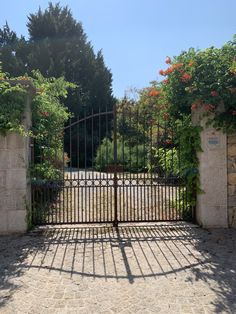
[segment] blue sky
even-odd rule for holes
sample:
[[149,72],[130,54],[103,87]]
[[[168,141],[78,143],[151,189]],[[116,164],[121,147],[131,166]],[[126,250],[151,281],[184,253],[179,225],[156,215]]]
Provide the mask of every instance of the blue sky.
[[[115,96],[122,97],[125,91],[131,87],[140,88],[147,86],[149,82],[158,78],[158,70],[165,67],[165,57],[176,55],[190,47],[199,48],[205,48],[213,45],[219,47],[231,39],[236,32],[236,0],[231,0],[62,0],[60,4],[69,6],[75,18],[82,22],[85,31],[95,50],[102,49],[106,64],[111,70],[113,75],[113,88]],[[47,7],[48,1],[40,0],[1,0],[0,27],[7,20],[11,28],[16,31],[18,35],[22,34],[27,37],[27,31],[26,24],[29,13],[36,12],[39,6],[43,9]],[[55,3],[59,1],[51,1]]]

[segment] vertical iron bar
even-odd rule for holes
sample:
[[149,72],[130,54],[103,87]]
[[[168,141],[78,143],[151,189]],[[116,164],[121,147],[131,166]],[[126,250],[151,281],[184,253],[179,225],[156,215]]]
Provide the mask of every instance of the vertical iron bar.
[[153,120],[152,122],[153,117],[151,115],[150,134],[150,155],[149,153],[150,157],[151,171],[150,185],[151,191],[151,220],[155,219],[154,218],[153,213],[154,208],[153,207],[153,154],[152,145],[153,129]]
[[70,217],[71,219],[72,209],[72,178],[72,129],[71,127],[72,121],[70,118],[70,126],[69,130],[70,142],[70,177],[69,181],[70,183],[68,192],[69,192],[69,199],[68,206],[69,204],[67,211],[67,222],[68,224]]
[[[159,190],[158,181],[157,183],[158,177],[156,176],[159,176],[157,172],[158,166],[159,165],[156,165],[155,170],[155,183],[154,187],[155,199],[154,203],[155,209],[155,220],[159,219],[157,218],[157,196],[159,199]],[[156,131],[156,143],[155,148],[157,147],[158,149],[158,127],[155,123]],[[155,159],[154,159],[156,163],[156,157],[157,159],[156,152],[155,150]]]
[[[109,195],[108,197],[109,189],[109,182],[108,165],[108,120],[107,105],[106,107],[105,124],[106,142],[106,168],[107,166],[106,173],[106,187],[103,188],[106,190],[106,207],[107,217],[107,221],[111,221],[112,217],[110,217],[111,210],[110,212],[109,209]],[[105,203],[104,206],[105,208]]]
[[[102,179],[101,181],[102,162],[101,149],[99,152],[99,183],[99,209],[100,217],[100,221],[101,223],[103,219],[102,210],[102,203],[101,205],[102,199]],[[99,105],[99,108],[99,139],[99,147],[102,143],[101,142],[101,109]]]
[[[164,147],[164,164],[165,168],[164,170],[165,178],[164,183],[165,181],[164,188],[164,194],[165,208],[164,206],[165,210],[165,219],[169,219],[168,214],[169,214],[167,206],[168,206],[167,201],[167,196],[166,192],[167,184],[167,165],[166,160],[167,162],[166,157],[167,159],[166,152],[166,142],[165,142]],[[167,132],[166,127],[167,129],[166,120],[164,123],[164,127],[165,141],[166,141],[166,136]]]
[[114,183],[114,220],[113,224],[115,228],[116,227],[118,226],[118,222],[117,201],[117,115],[116,106],[115,104],[113,109],[114,127],[114,139],[113,137],[114,145],[114,179],[113,177]]
[[[132,146],[131,148],[132,143],[129,143],[129,159],[130,157],[129,168],[129,201],[127,205],[127,220],[132,221],[132,176]],[[129,126],[131,130],[132,128],[132,110],[130,106],[129,113]],[[130,138],[131,140],[131,135]]]
[[68,223],[69,209],[69,195],[70,181],[69,174],[67,174],[67,179],[66,194],[67,203],[66,212],[66,223]]
[[145,111],[144,118],[144,147],[143,145],[144,152],[143,150],[144,156],[143,155],[144,169],[143,176],[144,190],[143,189],[144,196],[143,194],[144,198],[143,200],[144,206],[144,220],[146,220],[146,175],[145,171],[146,165],[146,113]]
[[[135,220],[139,220],[139,202],[140,204],[138,197],[139,199],[139,170],[140,172],[139,165],[139,139],[137,140],[136,153],[136,162],[137,166],[135,179],[136,189],[136,195],[135,214]],[[137,128],[139,128],[139,110],[137,107]]]
[[80,183],[81,197],[81,201],[80,199],[81,205],[81,221],[83,224],[84,220],[84,184],[85,184],[83,172],[82,170],[80,177]]
[[51,224],[53,221],[53,214],[51,200],[50,196],[52,189],[53,191],[53,186],[54,182],[52,182],[52,186],[51,187],[49,182],[47,190],[46,203],[46,208],[48,212],[48,222]]
[[85,200],[84,204],[85,208],[85,216],[86,216],[85,220],[86,222],[89,221],[89,215],[87,205],[87,118],[87,112],[85,108],[84,110],[84,119],[85,117],[84,124],[84,161],[85,177],[84,196]]
[[97,183],[97,179],[98,181],[97,176],[97,172],[95,172],[95,180],[94,191],[95,195],[94,196],[95,200],[96,214],[96,222],[99,222],[100,220],[100,218],[98,212],[98,203],[97,188],[98,190]]
[[160,119],[158,115],[157,135],[157,150],[158,168],[158,172],[159,170],[158,177],[157,185],[158,193],[158,220],[163,219],[163,209],[161,195],[161,177],[161,173],[160,156]]
[[88,200],[89,216],[89,222],[93,222],[93,220],[91,218],[92,214],[91,209],[91,203],[90,199],[91,189],[91,178],[90,173],[89,171],[88,176],[89,184],[87,185],[88,193]]
[[76,218],[76,206],[77,202],[76,200],[77,182],[76,177],[77,175],[75,171],[74,174],[74,178],[73,182],[74,190],[74,212],[73,210],[74,214],[73,222],[76,223],[77,219]]
[[[183,219],[182,210],[183,205],[184,207],[183,194],[181,195],[182,192],[181,191],[182,181],[181,183],[182,179],[180,179],[178,183],[178,194],[177,198],[178,208],[177,208],[179,219]],[[181,142],[179,137],[178,154],[178,165],[180,171],[181,168],[181,161],[180,157],[181,143]],[[184,194],[184,191],[183,192]]]
[[65,128],[63,131],[63,146],[62,151],[63,149],[63,154],[62,173],[62,192],[61,190],[62,196],[62,207],[61,212],[59,218],[60,216],[60,223],[64,222],[65,210]]
[[122,192],[121,190],[122,196],[122,205],[123,203],[122,214],[121,221],[124,221],[125,219],[125,207],[126,209],[125,202],[125,195],[126,191],[125,184],[125,168],[126,164],[125,155],[125,145],[124,130],[125,120],[125,116],[124,105],[122,108],[122,124],[123,128],[122,137],[122,162],[123,166],[122,183]]
[[91,129],[91,139],[92,161],[91,159],[92,167],[92,176],[91,180],[92,180],[91,186],[93,186],[91,193],[92,195],[92,204],[93,218],[93,222],[95,222],[95,209],[94,202],[95,194],[94,173],[94,110],[92,106],[92,114]]
[[80,168],[79,170],[80,162],[80,136],[79,131],[80,133],[79,124],[79,116],[78,114],[77,123],[77,169],[78,167],[77,174],[77,212],[77,221],[79,224],[80,220],[80,187]]
[[171,194],[171,202],[172,206],[171,210],[172,214],[172,219],[176,219],[176,212],[175,208],[176,204],[174,204],[174,187],[175,183],[174,181],[177,175],[177,173],[173,173],[178,170],[173,168],[175,168],[174,161],[174,141],[173,126],[171,126],[171,141],[172,149],[171,147],[172,157],[172,173],[173,171],[172,177]]

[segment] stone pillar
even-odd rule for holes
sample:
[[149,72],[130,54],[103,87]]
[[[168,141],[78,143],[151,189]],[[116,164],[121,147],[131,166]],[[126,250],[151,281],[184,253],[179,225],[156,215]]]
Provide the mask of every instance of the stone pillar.
[[[28,211],[31,207],[31,189],[28,171],[30,160],[30,140],[28,137],[24,137],[16,133],[9,133],[5,136],[0,136],[0,234],[7,234],[23,232],[27,231],[27,219]],[[31,114],[30,110],[31,96],[31,92],[30,90],[26,100],[27,104],[27,108],[23,123],[27,131],[30,128],[31,124]]]
[[236,228],[236,133],[234,134],[228,135],[227,140],[227,147],[228,167],[228,210],[229,222],[229,226],[232,227]]
[[228,222],[227,195],[228,197],[227,184],[227,136],[220,131],[216,131],[215,129],[206,126],[206,119],[203,118],[200,111],[193,114],[193,120],[194,124],[200,124],[203,129],[201,133],[201,142],[202,152],[198,152],[199,163],[200,183],[203,193],[197,195],[196,217],[197,223],[201,226],[206,228],[215,227],[228,227]]

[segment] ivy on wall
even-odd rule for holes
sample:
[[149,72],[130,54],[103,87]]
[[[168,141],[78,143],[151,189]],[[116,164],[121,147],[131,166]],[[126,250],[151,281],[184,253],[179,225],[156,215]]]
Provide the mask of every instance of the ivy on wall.
[[[4,73],[0,72],[0,133],[4,136],[10,132],[17,132],[25,136],[29,136],[34,139],[34,151],[35,155],[31,169],[31,176],[34,178],[49,179],[56,179],[60,176],[63,162],[63,133],[64,125],[70,116],[68,109],[62,104],[61,99],[67,97],[67,89],[76,87],[75,85],[65,81],[64,78],[44,78],[39,71],[33,71],[31,77],[25,76],[23,77],[11,78]],[[31,103],[32,121],[32,126],[31,130],[25,130],[23,123],[24,116],[26,109],[26,97],[28,93],[29,85],[33,85],[36,89],[36,93],[33,98]]]
[[63,155],[64,125],[71,115],[67,108],[62,103],[60,100],[67,97],[67,89],[76,87],[75,85],[64,80],[64,78],[44,78],[39,71],[32,71],[32,83],[37,88],[37,92],[32,102],[32,133],[35,140],[35,150],[34,148],[35,156],[34,164],[31,173],[33,178],[50,180],[51,179],[59,179],[61,174],[61,170],[63,166],[64,159]]
[[24,129],[22,122],[24,116],[26,103],[27,86],[24,86],[20,84],[12,84],[8,77],[4,73],[0,72],[0,133],[6,136],[7,132],[13,131],[22,133]]

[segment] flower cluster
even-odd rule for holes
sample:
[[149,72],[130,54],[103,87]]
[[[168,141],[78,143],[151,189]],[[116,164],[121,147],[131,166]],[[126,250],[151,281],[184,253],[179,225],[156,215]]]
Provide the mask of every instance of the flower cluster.
[[[161,69],[159,72],[160,75],[165,76],[166,76],[172,73],[176,70],[182,73],[183,81],[187,81],[190,80],[191,76],[191,75],[185,72],[184,71],[184,64],[182,62],[178,62],[169,67],[165,70]],[[192,66],[193,66],[193,62],[192,61],[187,65]],[[165,63],[169,64],[170,62],[168,60],[170,59],[167,59],[167,60],[168,62]]]
[[215,108],[215,106],[211,104],[204,104],[204,107],[205,111],[213,111]]
[[171,64],[171,58],[167,56],[165,61],[167,65],[168,64]]
[[40,112],[40,115],[43,117],[49,117],[49,112],[45,111],[41,111],[43,112]]
[[219,95],[217,91],[211,91],[211,96],[213,97],[215,97],[219,96]]
[[170,145],[173,143],[171,139],[166,139],[165,144]]
[[148,94],[148,95],[153,97],[154,96],[158,96],[162,93],[160,91],[153,89],[151,89]]
[[182,82],[187,82],[191,79],[191,75],[185,72],[185,73],[182,74],[181,77]]

